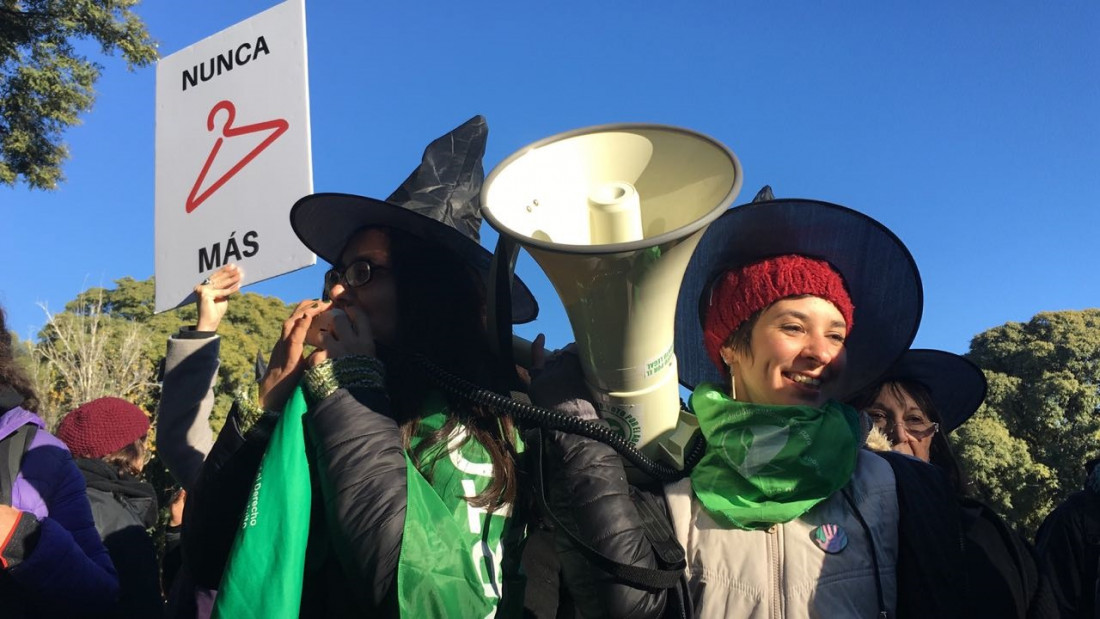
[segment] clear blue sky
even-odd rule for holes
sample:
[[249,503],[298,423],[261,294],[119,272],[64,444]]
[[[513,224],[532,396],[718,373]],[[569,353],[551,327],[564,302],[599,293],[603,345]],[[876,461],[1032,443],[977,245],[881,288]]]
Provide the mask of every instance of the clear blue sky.
[[[744,164],[745,184],[737,203],[749,201],[760,186],[771,183],[777,196],[824,199],[863,211],[885,223],[909,246],[922,272],[926,296],[924,319],[915,345],[965,353],[974,334],[1009,321],[1025,321],[1040,311],[1100,307],[1100,4],[1020,2],[706,2],[307,2],[314,189],[384,197],[405,178],[430,140],[475,114],[485,114],[491,126],[486,171],[513,151],[535,140],[569,129],[612,122],[656,122],[683,126],[711,135],[728,145]],[[45,321],[37,302],[58,311],[84,287],[153,274],[154,67],[129,73],[118,59],[106,57],[95,108],[66,136],[73,157],[65,166],[67,181],[55,192],[0,188],[0,226],[7,254],[0,264],[0,302],[9,313],[9,326],[25,339]],[[137,7],[165,56],[273,5],[265,0],[158,2]],[[519,333],[546,332],[553,347],[572,339],[559,302],[535,265],[527,259],[520,270],[543,304],[543,317]],[[289,301],[316,296],[323,267],[313,267],[250,288]],[[488,243],[496,238],[486,223],[482,238]]]

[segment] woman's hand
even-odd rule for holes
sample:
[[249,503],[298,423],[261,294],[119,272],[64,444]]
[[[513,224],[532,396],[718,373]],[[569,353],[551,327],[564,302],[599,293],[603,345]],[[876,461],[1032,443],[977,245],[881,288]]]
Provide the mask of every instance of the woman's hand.
[[186,490],[181,488],[173,494],[169,507],[170,518],[169,522],[169,526],[176,527],[181,526],[183,521],[183,514],[187,495]]
[[227,264],[219,269],[194,289],[198,299],[196,303],[198,315],[196,330],[201,331],[216,331],[218,326],[228,307],[228,297],[239,290],[242,274],[240,269],[234,264]]
[[330,310],[332,317],[331,329],[320,332],[321,347],[310,355],[308,362],[311,368],[328,359],[333,359],[353,355],[376,356],[376,348],[369,320],[362,310],[349,306],[342,309],[338,308]]
[[314,300],[308,300],[300,302],[291,315],[284,323],[281,336],[273,348],[265,375],[260,384],[260,403],[264,410],[282,410],[298,382],[306,365],[303,356],[306,335],[315,316],[328,309],[332,303]]

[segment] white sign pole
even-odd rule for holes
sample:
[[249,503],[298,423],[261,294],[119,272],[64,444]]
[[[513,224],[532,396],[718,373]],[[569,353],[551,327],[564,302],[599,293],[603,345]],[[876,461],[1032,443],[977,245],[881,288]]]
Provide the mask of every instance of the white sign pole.
[[193,301],[193,287],[219,267],[230,262],[239,263],[245,276],[244,283],[253,283],[314,264],[316,257],[299,242],[289,224],[289,209],[297,199],[312,192],[307,63],[304,0],[289,0],[160,60],[157,67],[156,110],[155,256],[156,294],[155,311],[160,312]]

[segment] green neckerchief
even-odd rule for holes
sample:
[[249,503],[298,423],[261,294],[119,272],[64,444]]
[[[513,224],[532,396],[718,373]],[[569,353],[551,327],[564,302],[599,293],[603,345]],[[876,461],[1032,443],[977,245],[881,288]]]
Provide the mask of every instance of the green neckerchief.
[[[511,505],[501,506],[490,514],[486,509],[471,506],[465,498],[475,496],[486,488],[492,477],[493,468],[489,454],[482,444],[472,438],[462,441],[468,435],[460,422],[449,435],[421,454],[419,470],[406,453],[408,503],[398,573],[398,598],[402,617],[488,617],[495,616],[502,588],[502,538],[511,513]],[[422,418],[410,446],[413,451],[429,434],[442,428],[447,419],[445,401],[436,393],[431,393],[425,402],[424,411],[438,411]]]
[[854,472],[858,453],[860,429],[858,413],[850,407],[831,400],[821,407],[761,405],[733,400],[715,385],[703,383],[696,388],[690,400],[707,443],[705,454],[691,474],[693,492],[719,524],[744,529],[762,529],[795,519],[844,486]]

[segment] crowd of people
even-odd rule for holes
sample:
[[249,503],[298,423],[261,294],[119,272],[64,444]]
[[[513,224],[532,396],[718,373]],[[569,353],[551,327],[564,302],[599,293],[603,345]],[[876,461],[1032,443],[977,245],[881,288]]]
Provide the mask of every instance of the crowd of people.
[[[157,492],[142,478],[151,424],[146,411],[117,397],[95,399],[66,414],[53,436],[38,415],[35,391],[17,366],[0,311],[0,601],[3,617],[1084,617],[1096,618],[1100,534],[1100,459],[1089,462],[1086,486],[1048,516],[1034,546],[967,491],[966,472],[952,453],[949,435],[978,410],[987,392],[983,371],[964,358],[945,351],[910,349],[923,313],[920,272],[901,239],[877,221],[852,209],[820,201],[775,199],[768,190],[715,220],[694,252],[680,294],[676,319],[680,381],[692,391],[686,406],[699,422],[699,456],[678,480],[657,479],[626,465],[617,450],[588,434],[520,422],[515,406],[540,407],[583,425],[606,425],[570,348],[548,354],[535,344],[535,367],[520,371],[494,350],[486,325],[491,255],[479,242],[482,163],[488,128],[477,116],[428,146],[421,164],[387,200],[342,194],[314,194],[294,203],[290,221],[301,242],[330,264],[322,298],[302,300],[288,317],[253,393],[240,393],[218,435],[209,426],[219,362],[219,324],[243,277],[235,264],[221,267],[195,288],[199,320],[168,339],[156,425],[158,454],[180,486],[171,503],[166,549],[158,550],[150,533],[157,525]],[[510,290],[513,322],[533,321],[539,303],[518,277]]]

